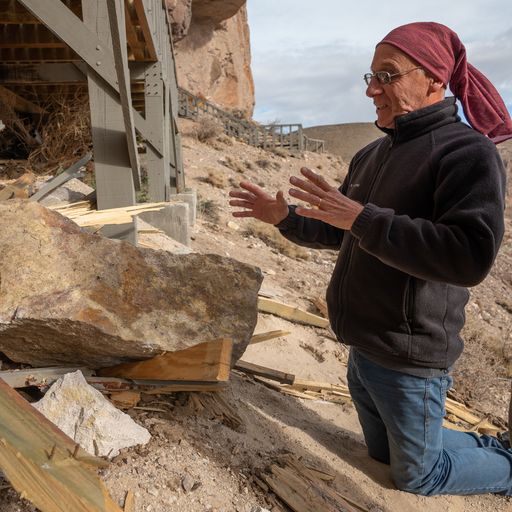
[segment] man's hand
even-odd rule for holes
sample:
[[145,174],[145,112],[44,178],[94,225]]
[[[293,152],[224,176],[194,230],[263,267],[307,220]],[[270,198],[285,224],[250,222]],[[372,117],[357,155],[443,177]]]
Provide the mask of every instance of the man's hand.
[[299,215],[320,220],[333,226],[346,230],[350,230],[354,221],[364,208],[361,204],[350,199],[339,192],[337,188],[330,186],[323,177],[306,168],[301,168],[301,173],[306,179],[295,177],[290,177],[290,183],[299,188],[292,188],[288,191],[291,196],[304,201],[316,207],[312,208],[297,207],[295,211]]
[[237,198],[229,201],[230,205],[244,208],[244,210],[232,212],[234,217],[252,217],[269,224],[277,224],[286,218],[288,214],[288,204],[285,199],[282,191],[277,192],[275,198],[259,187],[249,182],[243,182],[239,184],[243,191],[235,190],[229,192],[230,197]]

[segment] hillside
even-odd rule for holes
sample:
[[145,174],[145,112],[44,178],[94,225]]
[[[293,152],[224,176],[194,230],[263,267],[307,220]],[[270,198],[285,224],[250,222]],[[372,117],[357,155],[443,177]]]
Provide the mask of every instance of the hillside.
[[[268,467],[288,453],[335,477],[329,485],[369,512],[408,512],[412,510],[435,512],[506,512],[512,505],[510,499],[492,495],[424,498],[397,491],[393,488],[387,467],[368,458],[354,408],[350,403],[336,404],[321,400],[308,400],[284,395],[234,371],[228,391],[222,393],[225,402],[240,419],[240,426],[217,410],[202,406],[189,394],[152,397],[142,405],[156,410],[129,410],[129,414],[151,431],[153,438],[147,446],[123,451],[102,475],[115,500],[122,504],[127,490],[135,492],[135,512],[260,512],[259,506],[277,512],[289,511],[268,489],[264,492],[257,482]],[[249,220],[233,219],[228,202],[228,191],[242,180],[256,182],[270,191],[288,188],[288,179],[302,166],[307,166],[325,175],[333,184],[340,183],[348,167],[335,155],[306,153],[295,156],[280,151],[268,152],[245,145],[223,135],[201,143],[195,136],[197,124],[181,120],[187,185],[198,191],[198,220],[193,230],[192,250],[202,253],[213,253],[233,257],[261,268],[265,276],[261,291],[275,299],[319,314],[312,301],[323,295],[336,258],[336,252],[305,249],[290,244],[271,229]],[[512,224],[509,219],[505,244],[491,276],[473,291],[468,311],[468,327],[465,332],[466,352],[456,368],[454,385],[461,397],[482,413],[505,418],[509,397],[509,383],[504,379],[507,353],[512,356],[512,303]],[[255,333],[281,329],[291,333],[287,336],[250,346],[244,356],[245,360],[293,374],[303,379],[341,384],[345,383],[347,348],[333,340],[328,330],[293,323],[269,314],[260,313]],[[5,512],[34,512],[34,508],[19,499],[12,490],[4,489],[0,494],[0,511]]]
[[384,135],[373,123],[347,123],[346,124],[326,125],[305,128],[304,131],[308,137],[325,140],[326,144],[326,150],[331,153],[342,157],[344,161],[349,162],[355,152],[377,138]]

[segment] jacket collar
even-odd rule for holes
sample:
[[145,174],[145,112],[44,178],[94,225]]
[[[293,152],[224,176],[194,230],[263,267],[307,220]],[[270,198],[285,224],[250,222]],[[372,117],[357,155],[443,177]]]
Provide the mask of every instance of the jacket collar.
[[458,110],[455,97],[449,97],[439,102],[429,106],[395,118],[395,129],[380,128],[375,124],[378,128],[389,136],[394,143],[404,142],[424,134],[448,124],[461,121],[457,113]]

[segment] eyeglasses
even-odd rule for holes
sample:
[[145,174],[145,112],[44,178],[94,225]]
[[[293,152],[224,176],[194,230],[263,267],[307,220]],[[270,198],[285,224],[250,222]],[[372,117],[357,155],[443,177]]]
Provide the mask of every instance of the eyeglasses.
[[391,74],[386,71],[378,71],[374,73],[367,73],[363,75],[363,79],[367,85],[370,85],[372,79],[375,77],[380,85],[386,85],[390,83],[394,78],[405,75],[415,70],[422,69],[421,67],[415,67],[413,68],[402,72]]

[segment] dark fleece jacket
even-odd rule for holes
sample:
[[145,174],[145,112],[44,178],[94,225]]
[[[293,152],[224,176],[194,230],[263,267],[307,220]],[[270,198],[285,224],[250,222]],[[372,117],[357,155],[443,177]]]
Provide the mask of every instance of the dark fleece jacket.
[[348,233],[321,222],[298,216],[291,206],[289,216],[277,226],[284,236],[295,242],[312,247],[340,248],[339,256],[327,291],[327,299],[331,324],[339,339],[371,355],[374,359],[412,366],[442,369],[451,367],[462,351],[461,329],[464,323],[464,308],[469,296],[466,287],[480,283],[490,270],[503,237],[505,180],[504,166],[493,143],[460,121],[454,99],[449,97],[439,103],[397,118],[395,130],[385,130],[386,136],[370,144],[357,153],[351,162],[348,174],[341,188],[341,192],[365,206]]

